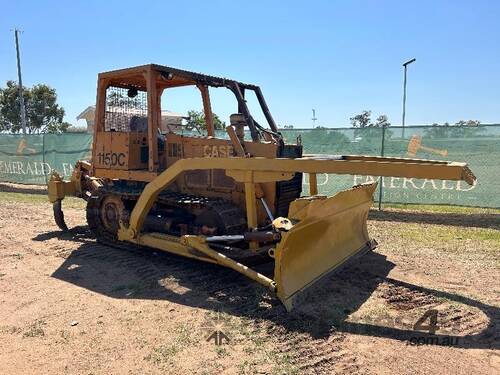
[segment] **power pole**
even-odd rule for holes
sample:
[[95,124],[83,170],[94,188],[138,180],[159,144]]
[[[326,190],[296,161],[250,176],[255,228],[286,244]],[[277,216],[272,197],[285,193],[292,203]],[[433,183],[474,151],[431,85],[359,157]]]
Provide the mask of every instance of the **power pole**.
[[18,29],[15,29],[15,38],[16,48],[17,60],[18,82],[19,87],[20,107],[21,122],[22,126],[23,134],[26,134],[26,116],[24,100],[23,92],[22,77],[20,60],[19,39],[18,37],[19,31]]
[[315,125],[317,119],[315,113],[315,109],[312,109],[312,115],[313,113],[312,119],[313,123],[313,127],[314,129]]

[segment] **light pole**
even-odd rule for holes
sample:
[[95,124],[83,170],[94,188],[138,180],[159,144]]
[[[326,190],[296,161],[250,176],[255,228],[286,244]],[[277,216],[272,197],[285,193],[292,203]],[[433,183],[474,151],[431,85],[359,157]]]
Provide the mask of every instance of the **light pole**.
[[402,138],[404,138],[405,128],[405,122],[406,102],[406,95],[407,75],[407,66],[412,63],[416,61],[416,58],[412,58],[414,59],[409,60],[404,63],[403,62],[404,72],[403,95],[403,99],[402,120]]
[[317,119],[316,117],[316,113],[315,109],[312,109],[312,114],[313,127],[314,129],[315,125]]

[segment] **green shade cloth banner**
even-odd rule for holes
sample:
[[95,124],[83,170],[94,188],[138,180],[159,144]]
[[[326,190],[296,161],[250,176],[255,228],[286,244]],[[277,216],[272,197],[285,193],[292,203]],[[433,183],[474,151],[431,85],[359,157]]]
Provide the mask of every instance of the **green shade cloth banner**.
[[[389,203],[440,204],[500,208],[500,125],[481,125],[479,126],[422,126],[377,128],[373,127],[360,129],[346,128],[286,129],[281,131],[287,143],[301,142],[304,148],[304,154],[359,155],[406,157],[426,159],[467,162],[479,181],[472,187],[461,181],[424,180],[408,178],[387,177],[383,179],[382,190],[382,201]],[[27,184],[45,184],[52,171],[56,170],[67,178],[71,175],[72,168],[77,160],[88,160],[91,156],[92,135],[86,134],[10,135],[0,134],[0,181]],[[357,184],[377,180],[378,176],[363,176],[329,175],[318,175],[319,193],[330,195]],[[308,183],[306,175],[304,181],[304,193],[308,194]],[[216,135],[227,138],[225,132]],[[379,193],[374,196],[378,201]]]
[[0,135],[0,181],[27,184],[45,184],[54,169],[67,178],[71,175],[73,167],[76,161],[83,159],[90,159],[91,155],[92,137],[90,134],[45,134],[41,135]]

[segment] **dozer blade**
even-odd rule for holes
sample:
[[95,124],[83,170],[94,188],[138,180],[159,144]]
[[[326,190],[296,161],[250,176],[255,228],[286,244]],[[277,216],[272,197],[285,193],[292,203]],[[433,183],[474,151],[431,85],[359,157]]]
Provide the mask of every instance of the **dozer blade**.
[[68,228],[65,222],[63,210],[62,212],[62,201],[63,200],[59,199],[53,203],[53,208],[54,218],[57,225],[60,229],[64,231],[68,231]]
[[296,296],[328,273],[336,270],[348,260],[354,257],[374,248],[376,243],[369,238],[367,228],[367,220],[369,209],[373,202],[372,196],[377,186],[376,182],[357,186],[341,192],[330,198],[309,197],[296,200],[290,206],[289,216],[292,221],[299,220],[288,232],[284,232],[282,238],[275,251],[275,279],[278,296],[288,310],[291,310]]

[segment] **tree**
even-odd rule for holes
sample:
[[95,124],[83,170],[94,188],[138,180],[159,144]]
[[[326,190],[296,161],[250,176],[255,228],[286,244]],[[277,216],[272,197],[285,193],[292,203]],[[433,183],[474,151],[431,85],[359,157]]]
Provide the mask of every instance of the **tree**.
[[359,114],[355,116],[350,118],[351,123],[353,127],[363,128],[369,126],[371,126],[371,111],[364,110]]
[[[57,104],[57,95],[55,90],[47,85],[43,84],[38,84],[30,88],[23,88],[25,104],[27,132],[31,134],[49,132],[54,133],[66,131],[70,124],[62,121],[65,113],[63,108]],[[22,129],[20,117],[19,90],[16,82],[12,81],[7,81],[6,87],[0,89],[0,131],[8,131],[14,133],[19,133]]]
[[10,125],[4,117],[2,112],[1,111],[1,106],[0,108],[0,133],[3,132],[8,132],[10,128]]
[[470,120],[464,121],[466,120],[460,120],[454,125],[457,126],[465,126],[476,127],[480,125],[482,123],[478,120]]
[[[187,112],[188,118],[186,125],[187,130],[195,130],[199,132],[199,133],[206,132],[207,129],[204,112],[195,110],[191,110]],[[219,117],[213,112],[213,121],[215,130],[223,130],[226,126],[225,122],[221,121]]]
[[307,148],[308,152],[320,153],[324,153],[328,154],[340,152],[350,145],[350,139],[341,131],[329,129],[323,126],[316,126],[310,131],[305,132],[301,134],[302,142]]
[[452,125],[446,122],[441,125],[436,123],[433,123],[431,128],[426,129],[424,132],[424,136],[434,138],[451,138],[472,137],[480,135],[479,133],[486,129],[478,126],[482,123],[478,120],[461,120]]
[[378,127],[386,126],[387,127],[391,125],[389,121],[387,116],[385,115],[379,115],[381,116],[377,117],[375,124],[373,124],[373,126]]
[[388,119],[387,115],[383,114],[377,117],[374,123],[371,120],[371,111],[365,110],[359,114],[350,118],[351,123],[353,127],[359,128],[374,127],[390,126],[391,124]]
[[[359,114],[350,118],[351,123],[353,127],[358,128],[354,130],[354,137],[358,142],[365,143],[373,143],[377,139],[382,137],[382,127],[388,127],[391,125],[388,118],[385,114],[379,115],[375,121],[376,122],[371,122],[371,111],[365,110]],[[391,138],[394,133],[386,129],[385,134],[385,138]]]
[[67,128],[66,132],[69,133],[87,133],[87,127],[85,126],[75,126],[71,125]]
[[483,127],[479,127],[480,123],[481,124],[479,120],[460,120],[451,128],[451,132],[450,137],[458,138],[469,137],[473,137],[478,136],[480,132],[484,131],[486,129]]
[[[20,108],[19,101],[18,88],[15,82],[11,81],[7,81],[7,87],[0,89],[0,111],[1,131],[17,132],[21,129],[20,118]],[[27,88],[22,88],[25,90]]]
[[67,130],[73,125],[70,123],[66,122],[62,121],[64,122],[58,123],[53,122],[48,124],[46,128],[46,133],[61,133],[69,131]]

